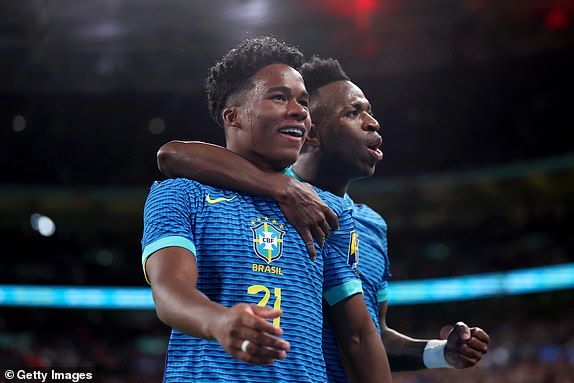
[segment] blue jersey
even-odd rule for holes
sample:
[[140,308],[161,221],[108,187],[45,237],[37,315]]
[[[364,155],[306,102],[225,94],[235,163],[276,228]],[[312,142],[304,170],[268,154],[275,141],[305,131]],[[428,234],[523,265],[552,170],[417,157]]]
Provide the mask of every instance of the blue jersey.
[[[387,238],[387,225],[384,219],[376,212],[364,204],[355,204],[347,194],[345,198],[353,205],[353,217],[359,241],[358,246],[360,250],[357,269],[362,282],[364,299],[370,314],[380,333],[379,318],[379,304],[387,299],[388,281],[390,277]],[[329,383],[346,383],[347,379],[343,368],[341,364],[335,335],[327,320],[324,325],[323,338],[323,345]]]
[[[356,232],[358,236],[357,251],[351,259],[352,265],[356,267],[362,282],[364,299],[369,312],[379,332],[380,328],[378,319],[379,315],[379,304],[387,300],[388,282],[391,276],[390,271],[390,264],[388,256],[387,225],[384,219],[367,205],[355,203],[346,193],[344,198],[352,205],[352,216],[354,220]],[[341,362],[335,335],[328,321],[326,319],[323,331],[323,345],[329,383],[346,383],[347,379]],[[289,167],[284,173],[301,181],[307,182],[301,178]],[[364,255],[359,260],[360,254]]]
[[145,206],[142,263],[156,251],[164,247],[177,246],[190,250],[195,256],[198,269],[197,288],[214,301],[228,307],[242,302],[270,306],[283,310],[283,315],[274,322],[284,330],[284,338],[292,344],[286,359],[271,366],[253,366],[232,357],[224,351],[217,341],[197,338],[172,330],[167,353],[164,380],[170,382],[323,382],[327,381],[323,354],[321,334],[323,323],[321,310],[323,298],[333,304],[346,297],[362,291],[360,281],[348,264],[353,249],[354,227],[350,206],[342,199],[316,188],[320,196],[339,215],[340,229],[332,234],[322,250],[317,247],[317,261],[309,260],[305,245],[293,226],[288,223],[278,206],[272,200],[208,186],[186,179],[171,179],[153,184]]

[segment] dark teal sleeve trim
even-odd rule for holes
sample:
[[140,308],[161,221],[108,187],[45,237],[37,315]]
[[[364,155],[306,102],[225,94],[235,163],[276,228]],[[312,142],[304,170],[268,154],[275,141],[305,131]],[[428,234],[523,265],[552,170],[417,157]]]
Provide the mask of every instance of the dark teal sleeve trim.
[[146,281],[150,283],[147,275],[145,266],[146,262],[150,255],[159,250],[168,247],[181,247],[187,249],[195,255],[196,254],[196,250],[195,246],[192,241],[186,238],[178,236],[167,236],[159,239],[149,244],[143,249],[142,258],[142,265]]
[[377,301],[380,303],[388,300],[388,286],[377,291]]
[[355,294],[359,293],[363,293],[362,285],[360,280],[356,279],[347,282],[341,285],[336,286],[326,291],[323,296],[329,305],[332,306],[344,299]]

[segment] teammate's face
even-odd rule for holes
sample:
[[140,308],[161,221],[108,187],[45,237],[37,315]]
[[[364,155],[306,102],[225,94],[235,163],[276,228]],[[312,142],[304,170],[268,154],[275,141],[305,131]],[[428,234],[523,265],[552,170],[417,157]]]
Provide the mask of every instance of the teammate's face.
[[319,88],[320,97],[317,103],[313,102],[312,109],[313,117],[320,139],[323,158],[338,169],[340,174],[351,179],[370,176],[374,173],[376,164],[382,160],[383,154],[379,148],[382,144],[382,138],[378,132],[380,128],[378,121],[371,115],[371,105],[359,87],[349,81],[338,81]]
[[276,171],[281,170],[295,162],[298,156],[310,127],[311,122],[308,110],[309,96],[305,88],[303,80],[299,72],[286,64],[272,64],[258,71],[252,78],[253,86],[243,94],[241,105],[237,109],[237,116],[240,128],[236,130],[235,151],[262,167]]

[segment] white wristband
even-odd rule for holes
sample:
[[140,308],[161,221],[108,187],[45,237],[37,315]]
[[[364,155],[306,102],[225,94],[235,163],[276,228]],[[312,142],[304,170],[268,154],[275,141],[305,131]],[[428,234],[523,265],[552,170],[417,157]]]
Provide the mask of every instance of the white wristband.
[[423,359],[424,365],[428,368],[455,368],[446,361],[445,356],[445,349],[447,341],[445,340],[437,340],[433,339],[428,341],[424,349],[423,355]]

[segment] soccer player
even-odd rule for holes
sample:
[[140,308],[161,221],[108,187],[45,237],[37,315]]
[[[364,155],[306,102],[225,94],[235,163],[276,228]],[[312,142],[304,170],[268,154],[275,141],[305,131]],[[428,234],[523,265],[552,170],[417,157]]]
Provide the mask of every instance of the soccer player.
[[[346,192],[351,181],[373,175],[376,164],[384,157],[379,148],[382,143],[379,124],[372,114],[371,105],[359,87],[350,81],[337,60],[315,58],[303,66],[303,74],[307,88],[311,95],[310,108],[313,124],[297,162],[284,173],[301,181],[306,181],[347,199],[353,206],[353,216],[360,240],[360,258],[357,268],[360,272],[366,301],[373,319],[379,326],[392,370],[401,371],[443,367],[465,368],[475,365],[488,350],[489,337],[485,331],[477,327],[470,328],[462,322],[457,323],[450,332],[446,340],[430,339],[415,339],[387,327],[387,289],[390,276],[387,248],[387,226],[384,219],[366,205],[354,203]],[[158,165],[163,172],[170,176],[184,176],[248,192],[261,194],[284,201],[282,208],[288,218],[296,222],[303,222],[299,216],[308,214],[318,217],[317,221],[300,225],[299,231],[308,235],[314,232],[317,239],[329,233],[325,229],[326,217],[320,202],[312,203],[317,197],[312,193],[305,194],[306,189],[294,186],[295,182],[284,175],[276,175],[265,190],[256,182],[261,176],[260,172],[247,165],[241,158],[220,147],[203,143],[173,141],[163,146],[158,153]],[[330,382],[346,382],[331,328],[325,326],[325,350]],[[294,202],[284,199],[283,194],[295,190]]]
[[[306,245],[272,200],[206,185],[187,179],[172,179],[153,183],[145,205],[142,262],[147,279],[151,286],[158,317],[173,328],[168,347],[164,380],[168,382],[323,382],[327,379],[322,347],[322,300],[328,302],[341,343],[341,350],[361,382],[389,382],[391,378],[385,351],[361,294],[360,281],[349,264],[356,248],[353,222],[350,207],[343,199],[317,189],[318,193],[338,215],[340,228],[318,250],[315,262],[306,256]],[[256,166],[263,178],[285,169],[296,160],[311,124],[308,109],[309,97],[298,69],[304,61],[301,52],[269,36],[247,40],[231,50],[210,69],[206,85],[209,110],[213,118],[224,128],[227,149]]]

